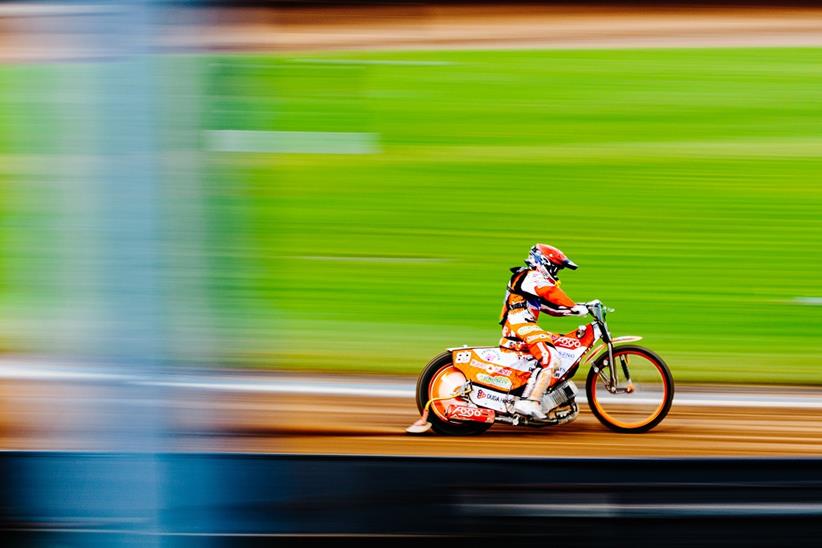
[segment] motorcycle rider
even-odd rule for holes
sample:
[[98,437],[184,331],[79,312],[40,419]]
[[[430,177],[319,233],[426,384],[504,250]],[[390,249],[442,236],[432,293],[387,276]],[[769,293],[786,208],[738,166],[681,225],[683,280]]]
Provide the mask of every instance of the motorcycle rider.
[[541,311],[553,316],[586,315],[588,311],[587,305],[575,303],[559,286],[559,272],[566,268],[575,270],[579,267],[557,248],[546,244],[538,243],[531,248],[525,263],[527,267],[511,267],[512,275],[508,283],[500,320],[502,331],[500,346],[511,349],[528,351],[541,365],[531,376],[523,394],[523,398],[516,401],[513,407],[517,412],[540,420],[548,418],[541,408],[541,399],[548,388],[566,372],[561,367],[560,358],[552,342],[552,335],[536,323]]

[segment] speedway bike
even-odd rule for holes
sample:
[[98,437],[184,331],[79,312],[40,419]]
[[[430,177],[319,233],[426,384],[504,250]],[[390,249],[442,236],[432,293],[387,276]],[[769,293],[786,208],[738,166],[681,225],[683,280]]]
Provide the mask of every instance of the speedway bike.
[[565,334],[551,336],[565,374],[555,381],[542,397],[541,406],[546,418],[542,420],[519,414],[514,410],[514,404],[526,392],[529,380],[540,365],[529,353],[495,346],[450,348],[432,359],[419,376],[416,388],[416,402],[422,417],[407,429],[407,433],[418,434],[432,430],[441,435],[475,435],[487,431],[494,423],[505,423],[516,426],[544,427],[568,423],[577,417],[582,397],[572,379],[580,368],[590,366],[585,383],[585,399],[595,417],[607,428],[620,433],[638,433],[650,431],[663,420],[670,410],[674,394],[674,382],[669,368],[657,354],[646,348],[631,343],[641,340],[638,336],[612,337],[606,321],[607,308],[598,299],[586,304],[591,322]]

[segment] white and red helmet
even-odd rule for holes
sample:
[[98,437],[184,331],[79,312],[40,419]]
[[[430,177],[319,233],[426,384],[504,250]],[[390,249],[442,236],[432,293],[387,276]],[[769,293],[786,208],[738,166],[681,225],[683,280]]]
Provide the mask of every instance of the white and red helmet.
[[531,249],[525,262],[529,267],[535,269],[544,276],[550,277],[555,280],[559,280],[558,272],[565,268],[576,270],[579,266],[569,259],[562,251],[555,247],[537,242]]

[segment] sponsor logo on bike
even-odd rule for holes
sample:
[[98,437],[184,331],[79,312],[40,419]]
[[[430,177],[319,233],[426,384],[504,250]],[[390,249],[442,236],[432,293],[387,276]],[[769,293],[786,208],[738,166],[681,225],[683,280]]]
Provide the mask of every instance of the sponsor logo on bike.
[[497,395],[495,394],[489,393],[481,389],[479,389],[477,393],[477,397],[480,399],[488,399],[493,401],[500,402],[501,398]]
[[575,353],[565,351],[557,350],[558,353],[562,361],[571,361],[571,362],[575,361],[577,357]]
[[486,384],[502,388],[506,390],[511,390],[512,382],[509,378],[500,376],[492,376],[482,373],[478,373],[476,377],[478,381]]
[[496,374],[508,376],[514,372],[512,370],[504,367],[475,360],[471,360],[469,365],[477,368],[482,369],[491,374]]
[[513,371],[510,369],[494,365],[487,365],[486,370],[488,373],[501,375],[505,376],[509,376],[513,374]]
[[561,336],[556,338],[552,341],[555,346],[559,346],[567,348],[577,348],[581,346],[579,340],[571,337]]
[[483,409],[472,407],[451,405],[446,412],[446,416],[451,419],[461,420],[465,420],[490,423],[494,422],[495,414],[493,410]]

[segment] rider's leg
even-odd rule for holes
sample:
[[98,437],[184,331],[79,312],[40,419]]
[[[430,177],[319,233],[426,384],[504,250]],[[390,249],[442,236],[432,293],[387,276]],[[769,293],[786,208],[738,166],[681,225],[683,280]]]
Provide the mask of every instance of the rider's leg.
[[558,368],[560,363],[560,358],[555,348],[544,343],[538,343],[537,347],[531,352],[537,357],[540,362],[541,368],[536,374],[536,381],[531,392],[525,396],[530,399],[540,401],[546,390],[556,382]]
[[542,398],[546,391],[555,381],[556,364],[560,363],[555,348],[544,345],[541,351],[541,367],[532,374],[534,381],[530,389],[523,394],[524,399],[518,400],[515,404],[515,409],[519,412],[530,415],[539,419],[544,419],[546,416],[542,409]]
[[509,326],[516,336],[524,341],[532,354],[540,363],[540,368],[533,373],[533,382],[530,382],[524,394],[524,398],[515,402],[514,408],[519,412],[540,419],[547,418],[541,407],[542,397],[547,389],[554,381],[554,374],[559,364],[559,357],[551,342],[551,334],[541,329],[536,323],[529,323]]
[[558,353],[552,344],[543,342],[538,342],[530,349],[533,356],[540,362],[541,368],[539,375],[531,393],[526,395],[530,399],[541,399],[545,392],[556,381],[556,374],[560,366],[560,359]]

